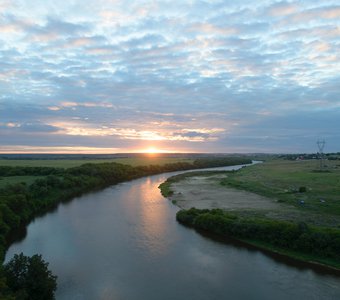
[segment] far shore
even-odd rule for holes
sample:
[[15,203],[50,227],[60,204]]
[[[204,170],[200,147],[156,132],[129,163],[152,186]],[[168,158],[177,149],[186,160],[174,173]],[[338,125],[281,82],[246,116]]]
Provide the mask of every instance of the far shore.
[[[290,224],[307,224],[304,226],[311,226],[316,230],[330,230],[337,231],[338,222],[334,223],[333,219],[331,215],[319,214],[315,211],[311,211],[300,210],[288,203],[284,203],[275,197],[268,197],[244,190],[221,184],[225,180],[235,175],[233,173],[211,172],[196,173],[188,173],[178,176],[171,177],[164,183],[160,185],[162,194],[183,210],[184,214],[194,208],[200,210],[211,210],[218,209],[242,218],[257,220],[272,220],[268,222],[293,222]],[[227,235],[228,238],[238,240],[262,250],[284,257],[288,257],[315,267],[325,268],[334,271],[338,276],[340,271],[339,263],[336,258],[329,260],[322,256],[305,253],[296,249],[288,249],[282,248],[274,244],[251,238],[239,238]],[[194,222],[185,220],[177,216],[177,220],[182,224],[193,227],[199,230],[206,231]],[[219,233],[208,230],[208,232],[214,236]],[[216,224],[217,232],[220,225]]]
[[283,209],[283,206],[275,200],[253,193],[221,185],[217,183],[228,175],[219,174],[211,176],[192,176],[171,184],[171,189],[173,193],[169,198],[171,200],[179,207],[183,209],[189,209],[193,207],[200,209],[211,209],[218,208],[226,210],[256,210],[263,209],[268,210]]

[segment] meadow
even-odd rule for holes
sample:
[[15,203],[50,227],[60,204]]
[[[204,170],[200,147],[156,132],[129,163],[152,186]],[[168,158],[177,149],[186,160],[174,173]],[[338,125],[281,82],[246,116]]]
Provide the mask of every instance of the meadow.
[[306,211],[323,214],[340,215],[340,162],[335,160],[333,161],[326,161],[326,167],[321,171],[317,160],[302,160],[298,161],[278,160],[273,159],[267,162],[243,169],[230,175],[221,181],[221,185],[226,185],[256,193],[268,197],[277,199],[277,201],[294,207],[298,210]]
[[77,167],[87,163],[97,164],[100,163],[117,163],[126,164],[132,166],[160,165],[169,164],[169,163],[186,162],[191,163],[194,159],[181,158],[158,156],[153,156],[141,156],[121,158],[101,159],[41,159],[0,159],[0,166],[8,166],[15,167],[13,166],[26,167],[45,167],[64,168],[68,168]]

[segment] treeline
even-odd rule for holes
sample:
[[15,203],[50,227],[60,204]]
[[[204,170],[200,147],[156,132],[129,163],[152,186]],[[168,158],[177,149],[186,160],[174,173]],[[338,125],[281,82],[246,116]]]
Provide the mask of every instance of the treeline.
[[63,173],[63,169],[59,168],[47,167],[28,167],[12,166],[14,167],[8,166],[0,166],[0,177],[19,176],[40,176],[55,175]]
[[[182,162],[160,165],[139,166],[135,167],[117,163],[85,164],[74,168],[64,169],[45,167],[4,167],[0,168],[1,176],[46,175],[45,177],[36,179],[33,184],[29,185],[21,183],[6,186],[5,188],[0,189],[0,259],[3,259],[6,246],[6,241],[11,232],[31,220],[36,216],[48,210],[53,208],[60,202],[65,201],[80,194],[109,186],[115,184],[149,175],[182,170],[196,169],[202,166],[206,167],[210,166],[205,158],[201,164],[199,159],[194,161],[194,163]],[[212,167],[226,165],[241,164],[249,163],[248,159],[233,158],[226,160],[212,158],[210,161]]]
[[[320,158],[320,154],[318,153],[312,153],[310,154],[303,153],[299,154],[285,154],[279,155],[276,157],[281,158],[287,160],[293,160],[302,159],[306,160],[311,159],[318,159]],[[337,153],[324,153],[323,156],[329,160],[340,160],[340,152],[335,152]]]
[[251,218],[241,217],[231,213],[218,209],[209,210],[205,209],[201,210],[192,208],[188,210],[182,210],[177,213],[176,217],[179,222],[188,226],[207,231],[222,236],[226,236],[250,242],[259,242],[262,244],[268,245],[276,249],[280,249],[284,252],[290,251],[298,254],[299,258],[306,257],[306,261],[312,258],[317,261],[335,266],[339,268],[340,264],[340,230],[338,229],[309,226],[303,222],[298,223],[260,218]]
[[197,168],[207,168],[225,166],[237,165],[244,164],[248,164],[252,163],[252,160],[248,158],[240,157],[218,157],[214,158],[202,158],[194,160],[193,165]]
[[[36,179],[33,184],[29,185],[22,183],[7,186],[4,188],[0,189],[0,258],[2,263],[11,233],[17,229],[29,223],[34,217],[54,208],[61,202],[66,201],[83,193],[103,188],[111,185],[149,175],[167,172],[200,168],[201,166],[210,167],[206,160],[201,164],[197,159],[193,164],[185,162],[180,162],[171,164],[142,166],[134,167],[117,163],[85,164],[81,166],[67,169],[36,167],[0,167],[0,176],[10,176],[35,175],[39,176],[46,175],[45,177]],[[249,159],[232,159],[228,160],[212,159],[210,161],[212,167],[218,166],[249,163]],[[6,289],[4,278],[0,268],[0,298],[4,296]]]

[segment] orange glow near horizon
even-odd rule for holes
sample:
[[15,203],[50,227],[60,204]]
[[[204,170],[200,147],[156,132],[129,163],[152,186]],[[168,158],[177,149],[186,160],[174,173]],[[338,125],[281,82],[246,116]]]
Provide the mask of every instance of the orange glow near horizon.
[[15,146],[0,146],[0,154],[63,154],[105,154],[128,153],[143,153],[147,154],[152,155],[171,153],[191,153],[196,152],[190,149],[181,149],[175,150],[161,149],[154,146],[143,148],[112,148],[90,147],[81,147],[77,146],[75,147],[59,146],[55,147],[47,146],[33,146],[17,145]]
[[142,153],[147,154],[151,156],[157,155],[158,154],[175,153],[182,153],[189,152],[191,151],[175,150],[161,149],[154,146],[149,146],[151,147],[140,149],[130,149],[129,153]]
[[146,152],[146,153],[151,154],[159,153],[159,150],[158,149],[154,147],[151,147],[147,149]]

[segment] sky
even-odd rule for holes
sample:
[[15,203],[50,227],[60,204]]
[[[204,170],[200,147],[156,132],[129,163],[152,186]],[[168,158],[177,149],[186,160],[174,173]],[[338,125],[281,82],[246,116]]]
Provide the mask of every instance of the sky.
[[317,139],[326,140],[325,152],[340,152],[340,5],[338,0],[308,1],[257,1],[141,0],[137,1],[111,0],[0,0],[0,152],[65,153],[107,153],[155,151],[168,152],[193,152],[244,153],[257,152],[278,153],[317,152]]

